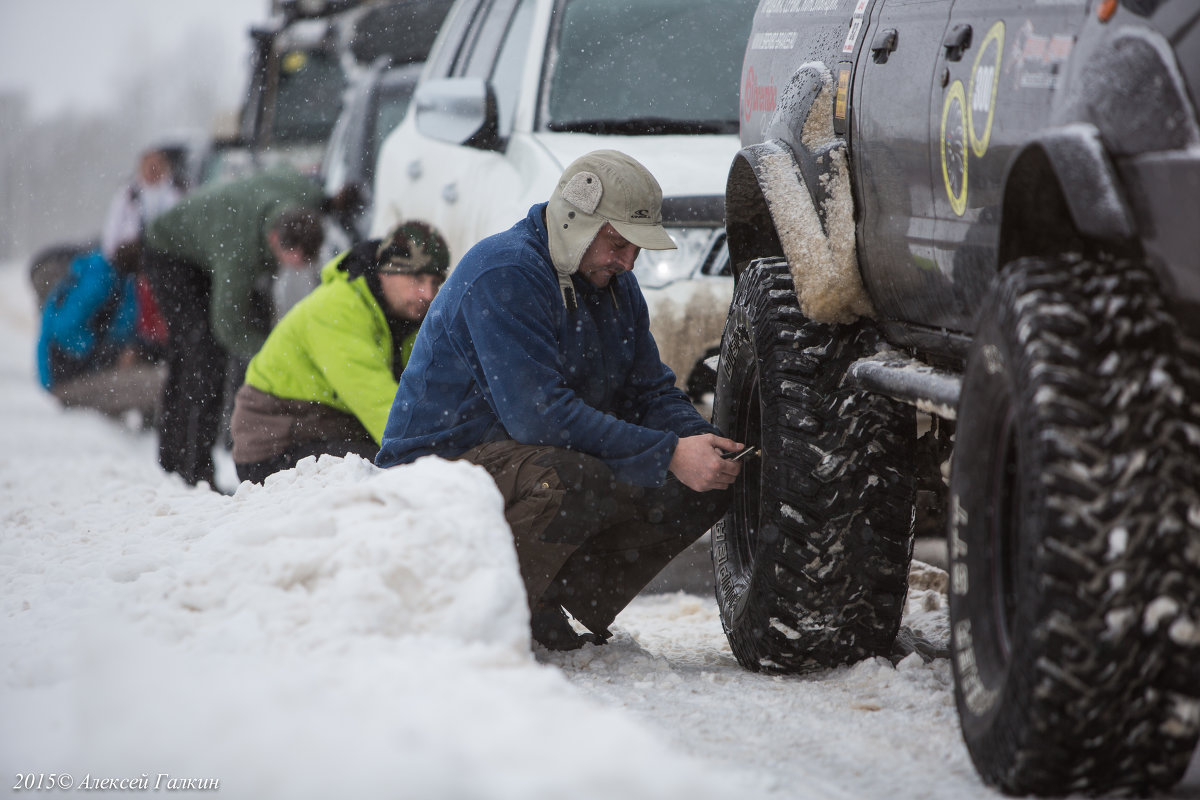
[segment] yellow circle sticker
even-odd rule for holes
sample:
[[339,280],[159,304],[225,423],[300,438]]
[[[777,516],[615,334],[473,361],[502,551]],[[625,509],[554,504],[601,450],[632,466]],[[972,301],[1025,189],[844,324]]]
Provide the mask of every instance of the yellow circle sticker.
[[956,215],[962,216],[965,211],[968,181],[968,157],[966,95],[962,81],[955,80],[949,89],[944,103],[941,121],[941,167],[946,190],[952,209]]
[[[991,133],[1002,57],[1005,28],[1003,22],[997,21],[988,31],[977,54],[972,69],[967,94],[969,101],[967,108],[967,124],[972,152],[977,156],[983,156],[987,150]],[[981,134],[976,127],[977,119],[983,119],[983,129]]]

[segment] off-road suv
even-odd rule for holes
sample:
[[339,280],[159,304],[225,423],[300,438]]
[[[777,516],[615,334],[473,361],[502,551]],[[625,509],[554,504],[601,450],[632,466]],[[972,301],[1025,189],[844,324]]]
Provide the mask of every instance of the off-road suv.
[[761,459],[749,462],[733,509],[712,533],[721,619],[738,660],[750,669],[801,672],[891,653],[903,610],[915,512],[945,514],[949,554],[950,642],[962,734],[981,776],[1006,793],[1151,792],[1180,780],[1200,728],[1200,308],[1200,4],[1186,0],[761,0],[741,74],[741,149],[730,168],[726,198],[728,247],[737,282],[719,359],[714,419],[732,437],[761,446]]

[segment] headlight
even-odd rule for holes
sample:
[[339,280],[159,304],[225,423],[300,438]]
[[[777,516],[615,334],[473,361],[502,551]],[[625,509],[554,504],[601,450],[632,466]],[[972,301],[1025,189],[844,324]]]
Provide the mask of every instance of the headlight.
[[677,245],[677,249],[656,251],[642,250],[635,263],[634,274],[643,288],[662,288],[673,282],[692,277],[702,264],[709,250],[715,229],[704,227],[665,227],[668,233]]

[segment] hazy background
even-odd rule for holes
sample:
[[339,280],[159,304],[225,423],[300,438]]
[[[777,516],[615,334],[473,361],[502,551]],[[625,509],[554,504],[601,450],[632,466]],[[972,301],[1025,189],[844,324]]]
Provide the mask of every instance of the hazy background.
[[85,241],[98,234],[112,194],[129,178],[138,152],[152,142],[181,135],[206,136],[232,124],[248,80],[249,26],[268,20],[270,0],[0,0],[0,260],[28,257],[45,246],[59,242]]

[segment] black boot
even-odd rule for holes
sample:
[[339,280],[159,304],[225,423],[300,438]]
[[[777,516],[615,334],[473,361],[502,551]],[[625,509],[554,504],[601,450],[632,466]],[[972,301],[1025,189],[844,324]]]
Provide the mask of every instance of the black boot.
[[533,640],[549,650],[566,651],[578,649],[587,644],[604,644],[604,639],[593,634],[578,634],[571,625],[566,613],[561,606],[556,604],[538,603],[531,610],[531,631]]

